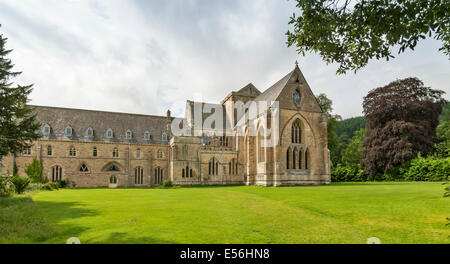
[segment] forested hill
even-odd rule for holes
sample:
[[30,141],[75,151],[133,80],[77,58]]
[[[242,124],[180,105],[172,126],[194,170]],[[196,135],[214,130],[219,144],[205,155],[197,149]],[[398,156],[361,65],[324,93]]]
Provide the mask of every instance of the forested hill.
[[450,120],[450,103],[446,103],[448,104],[443,105],[442,109],[442,113],[439,118],[440,123]]
[[[364,116],[357,116],[359,117],[354,117],[342,120],[343,121],[338,121],[338,125],[336,127],[336,133],[339,139],[340,138],[347,143],[349,143],[354,134],[354,132],[359,130],[362,128],[366,128],[366,120]],[[450,103],[448,103],[442,106],[442,113],[439,118],[441,124],[442,123],[449,120],[450,120]]]
[[362,116],[358,116],[360,117],[354,117],[346,119],[343,120],[338,122],[338,124],[336,128],[336,133],[338,137],[343,139],[344,140],[349,142],[352,137],[353,137],[354,133],[354,132],[366,127],[366,119]]

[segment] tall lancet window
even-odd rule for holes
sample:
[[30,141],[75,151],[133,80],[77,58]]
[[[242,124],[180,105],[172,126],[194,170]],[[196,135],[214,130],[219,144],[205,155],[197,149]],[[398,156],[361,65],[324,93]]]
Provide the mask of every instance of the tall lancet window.
[[301,125],[299,120],[297,119],[293,124],[291,130],[291,142],[294,143],[298,144],[302,142],[301,138],[302,136],[301,129]]

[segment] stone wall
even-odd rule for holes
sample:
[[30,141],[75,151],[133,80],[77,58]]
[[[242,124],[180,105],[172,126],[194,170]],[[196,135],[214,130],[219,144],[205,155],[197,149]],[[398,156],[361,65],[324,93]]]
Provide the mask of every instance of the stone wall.
[[[24,170],[28,164],[32,162],[33,158],[38,158],[41,162],[43,166],[43,176],[52,179],[52,168],[59,165],[62,169],[62,179],[68,179],[76,183],[77,187],[105,187],[109,185],[109,180],[111,175],[116,175],[118,178],[118,187],[135,187],[160,185],[154,183],[154,168],[160,166],[163,170],[164,179],[169,179],[168,170],[168,145],[150,145],[118,143],[66,141],[39,140],[34,143],[32,147],[32,151],[30,156],[19,155],[15,158],[10,155],[3,158],[4,172],[8,171],[12,174],[13,158],[16,162],[19,169],[19,175],[26,176]],[[142,167],[144,172],[143,184],[135,184],[135,171],[136,167]],[[108,171],[108,165],[116,164],[120,171]],[[76,156],[72,157],[68,154],[71,147],[75,148],[76,152]],[[87,166],[89,172],[81,172],[80,168],[83,163]],[[113,150],[118,149],[119,157],[113,157]],[[97,157],[93,156],[93,148],[97,148]],[[48,145],[52,148],[51,155],[48,155]],[[162,152],[162,158],[158,158],[158,152]],[[139,149],[140,157],[137,153]]]

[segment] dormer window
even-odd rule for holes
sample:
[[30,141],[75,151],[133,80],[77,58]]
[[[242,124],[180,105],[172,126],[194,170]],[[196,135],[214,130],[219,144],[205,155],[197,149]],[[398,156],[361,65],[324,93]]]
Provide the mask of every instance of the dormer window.
[[106,138],[113,138],[113,131],[110,127],[108,130],[107,128],[106,134]]
[[67,126],[65,130],[65,134],[67,137],[71,137],[73,133],[73,129],[69,126]]
[[144,134],[144,140],[148,140],[146,141],[150,140],[150,132],[148,131],[147,130]]
[[43,127],[42,132],[44,136],[49,136],[51,131],[51,127],[47,124],[46,123]]
[[162,134],[162,139],[163,141],[167,141],[167,135],[164,131]]
[[87,128],[86,132],[86,136],[89,137],[93,137],[94,133],[93,129],[90,127],[88,128]]
[[132,138],[132,132],[129,130],[127,130],[126,133],[126,138],[127,140],[131,140]]

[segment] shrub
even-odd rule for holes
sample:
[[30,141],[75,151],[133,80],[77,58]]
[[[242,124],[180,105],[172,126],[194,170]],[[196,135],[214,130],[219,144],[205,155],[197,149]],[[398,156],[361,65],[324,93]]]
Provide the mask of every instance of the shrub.
[[358,164],[356,165],[348,165],[338,164],[332,171],[332,178],[331,178],[333,182],[340,182],[361,181],[366,181],[368,180],[368,176],[363,172],[362,166]]
[[11,177],[11,182],[13,183],[14,187],[16,193],[19,194],[23,193],[30,182],[30,179],[21,177],[17,175],[15,175]]
[[43,182],[42,173],[42,167],[40,162],[35,158],[34,158],[32,163],[26,166],[28,167],[25,168],[25,172],[28,176],[32,183],[39,183]]
[[55,189],[54,186],[54,184],[49,182],[42,185],[42,190],[46,190],[51,191]]
[[72,182],[67,179],[65,179],[63,180],[57,181],[56,183],[58,184],[58,188],[72,188],[76,186],[76,183],[72,181]]
[[10,177],[2,176],[0,174],[0,197],[5,197],[10,195],[13,191],[13,187],[11,182],[9,178]]
[[437,158],[441,158],[450,157],[450,139],[447,140],[434,145],[435,151],[435,155]]
[[445,183],[445,187],[446,186],[444,190],[445,190],[444,197],[450,197],[450,187],[449,183]]
[[58,185],[59,183],[59,188],[64,188],[68,187],[70,183],[68,179],[64,179],[64,180],[57,181]]
[[61,185],[59,181],[54,182],[48,183],[51,188],[55,190],[59,189],[60,187],[61,189]]
[[404,174],[405,180],[412,181],[445,181],[449,179],[450,175],[450,157],[443,158],[439,158],[431,156],[427,157],[423,157],[419,154],[415,159],[411,160],[409,168]]
[[32,182],[27,186],[26,191],[34,191],[43,190],[44,188],[44,184],[42,183],[38,183]]
[[169,180],[164,180],[161,185],[161,186],[165,188],[169,188],[173,186],[171,181]]

